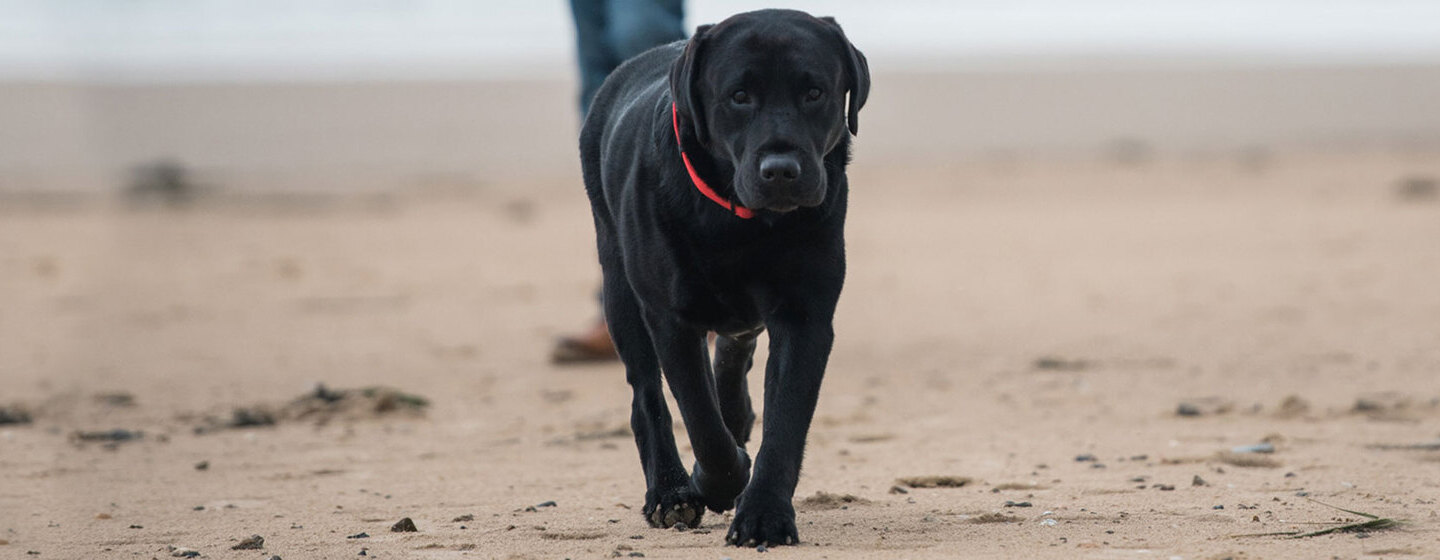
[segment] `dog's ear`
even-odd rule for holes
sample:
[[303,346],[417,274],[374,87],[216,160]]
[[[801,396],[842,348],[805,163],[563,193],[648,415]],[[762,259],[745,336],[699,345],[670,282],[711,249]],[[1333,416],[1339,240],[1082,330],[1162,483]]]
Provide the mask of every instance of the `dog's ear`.
[[848,40],[838,22],[832,17],[821,17],[820,19],[833,27],[846,51],[845,55],[848,59],[848,75],[847,86],[849,90],[847,117],[849,129],[852,135],[858,135],[858,113],[865,103],[869,94],[871,78],[866,57]]
[[707,33],[714,25],[699,25],[694,35],[690,37],[686,44],[682,55],[672,65],[669,82],[672,99],[679,114],[688,120],[698,141],[703,145],[708,143],[708,136],[705,126],[704,108],[701,104],[698,88],[695,87],[703,46]]

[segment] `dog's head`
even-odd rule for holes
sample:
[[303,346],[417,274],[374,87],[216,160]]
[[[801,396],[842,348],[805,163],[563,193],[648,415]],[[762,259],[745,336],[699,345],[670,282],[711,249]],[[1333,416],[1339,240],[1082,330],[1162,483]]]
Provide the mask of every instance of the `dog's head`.
[[670,87],[678,112],[712,158],[733,165],[735,193],[743,206],[780,212],[819,205],[826,199],[827,179],[823,159],[850,134],[858,133],[858,113],[868,97],[870,78],[865,56],[851,44],[836,21],[790,10],[764,10],[736,15],[715,25],[700,26],[671,70]]

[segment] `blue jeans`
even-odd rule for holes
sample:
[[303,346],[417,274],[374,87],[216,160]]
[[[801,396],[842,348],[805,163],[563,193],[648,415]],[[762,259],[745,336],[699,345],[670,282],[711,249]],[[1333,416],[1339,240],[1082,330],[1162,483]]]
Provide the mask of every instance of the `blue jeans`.
[[624,61],[653,47],[686,38],[683,20],[683,0],[570,0],[576,28],[577,46],[581,85],[579,101],[582,116],[587,113],[593,96],[608,75]]

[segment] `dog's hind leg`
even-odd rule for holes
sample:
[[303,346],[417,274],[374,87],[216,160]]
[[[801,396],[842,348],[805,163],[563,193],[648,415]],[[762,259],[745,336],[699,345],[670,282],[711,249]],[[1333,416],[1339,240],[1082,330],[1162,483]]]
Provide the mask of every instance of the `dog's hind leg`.
[[693,488],[678,453],[673,433],[671,418],[662,388],[662,375],[651,338],[646,329],[635,297],[623,276],[612,273],[615,267],[606,267],[603,296],[606,320],[618,352],[626,368],[627,381],[633,390],[631,425],[639,452],[647,487],[642,513],[651,527],[668,528],[682,523],[689,527],[698,526],[704,513],[705,505],[697,490]]
[[711,511],[721,512],[733,508],[735,499],[749,481],[750,457],[737,443],[721,414],[708,356],[705,332],[682,324],[663,313],[648,313],[646,317],[666,379],[683,418],[696,459],[692,472],[692,481]]
[[725,424],[739,446],[743,447],[748,443],[756,417],[748,390],[747,377],[753,363],[753,356],[758,335],[763,329],[737,336],[717,336],[714,371],[719,406]]

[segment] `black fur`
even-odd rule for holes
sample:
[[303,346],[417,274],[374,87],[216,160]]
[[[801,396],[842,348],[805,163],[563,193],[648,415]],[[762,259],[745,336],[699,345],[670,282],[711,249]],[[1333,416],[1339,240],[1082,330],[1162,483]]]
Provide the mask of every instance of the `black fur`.
[[[858,130],[858,112],[868,96],[870,77],[864,56],[850,44],[835,20],[783,9],[739,14],[716,25],[700,27],[691,39],[647,51],[619,67],[599,90],[581,133],[582,168],[593,211],[604,280],[604,312],[633,389],[632,424],[647,484],[644,515],[653,527],[697,526],[706,508],[718,512],[737,508],[726,542],[739,545],[798,543],[792,503],[805,443],[833,339],[832,319],[845,274],[844,236],[850,135]],[[752,472],[746,446],[755,419],[745,381],[759,333],[769,330],[770,355],[765,374],[763,438]],[[684,420],[697,461],[688,475],[678,454],[661,385],[662,370]],[[682,145],[700,175],[722,196],[757,213],[745,220],[698,193],[680,159]],[[681,146],[672,130],[672,103],[678,111]],[[718,333],[712,367],[706,332]]]

